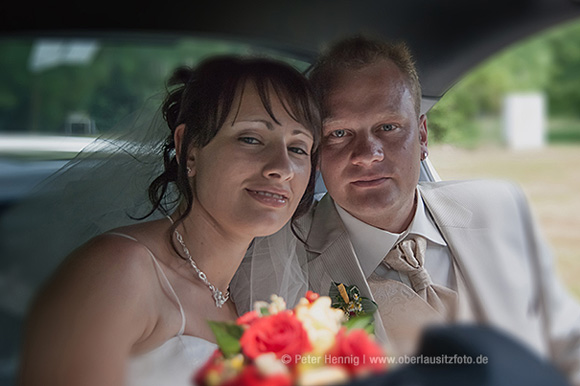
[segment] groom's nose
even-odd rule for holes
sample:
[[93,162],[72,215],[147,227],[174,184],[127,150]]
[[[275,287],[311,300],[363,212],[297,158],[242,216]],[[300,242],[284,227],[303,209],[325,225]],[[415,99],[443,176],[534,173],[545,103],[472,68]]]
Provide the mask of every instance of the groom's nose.
[[383,145],[380,140],[380,139],[371,133],[365,133],[367,134],[357,136],[354,142],[351,157],[352,164],[363,165],[369,165],[377,161],[382,161],[384,157],[384,152]]

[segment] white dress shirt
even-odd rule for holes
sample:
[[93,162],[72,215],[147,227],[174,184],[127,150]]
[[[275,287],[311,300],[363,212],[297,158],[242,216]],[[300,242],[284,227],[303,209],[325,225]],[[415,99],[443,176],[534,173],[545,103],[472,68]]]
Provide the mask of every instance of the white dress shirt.
[[[406,274],[388,268],[380,264],[386,255],[394,246],[401,234],[392,233],[372,226],[356,218],[335,203],[339,215],[347,231],[366,279],[374,272],[382,277],[400,281],[410,286],[410,282]],[[417,198],[416,212],[409,227],[409,234],[421,235],[427,239],[427,247],[424,266],[431,277],[433,283],[454,289],[456,288],[454,272],[451,261],[451,256],[448,246],[435,225],[430,215],[426,212],[423,200],[418,190],[416,190]]]

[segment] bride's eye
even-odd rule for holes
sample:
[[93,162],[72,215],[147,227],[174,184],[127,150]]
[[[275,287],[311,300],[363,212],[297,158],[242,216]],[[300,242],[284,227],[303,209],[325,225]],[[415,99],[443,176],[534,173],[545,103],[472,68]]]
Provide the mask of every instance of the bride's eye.
[[289,147],[288,149],[292,152],[301,155],[309,155],[307,151],[305,149],[298,147]]
[[247,137],[240,137],[238,140],[245,143],[253,145],[256,144],[260,144],[261,142],[257,139],[253,137],[249,137],[245,136]]

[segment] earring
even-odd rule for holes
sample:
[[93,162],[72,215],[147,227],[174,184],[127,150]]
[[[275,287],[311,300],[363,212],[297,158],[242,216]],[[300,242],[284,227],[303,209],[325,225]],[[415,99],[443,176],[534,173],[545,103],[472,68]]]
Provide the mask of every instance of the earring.
[[192,172],[192,169],[189,167],[186,168],[188,177],[191,176]]
[[422,161],[426,159],[428,155],[427,151],[423,151],[422,154],[423,158],[422,156],[421,162]]

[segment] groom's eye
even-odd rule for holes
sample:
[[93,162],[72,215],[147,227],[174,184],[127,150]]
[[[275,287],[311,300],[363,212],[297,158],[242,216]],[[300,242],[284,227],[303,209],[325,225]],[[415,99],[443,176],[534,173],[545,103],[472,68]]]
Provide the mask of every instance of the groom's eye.
[[337,138],[341,138],[345,136],[346,135],[346,131],[343,129],[340,129],[332,131],[330,135]]

